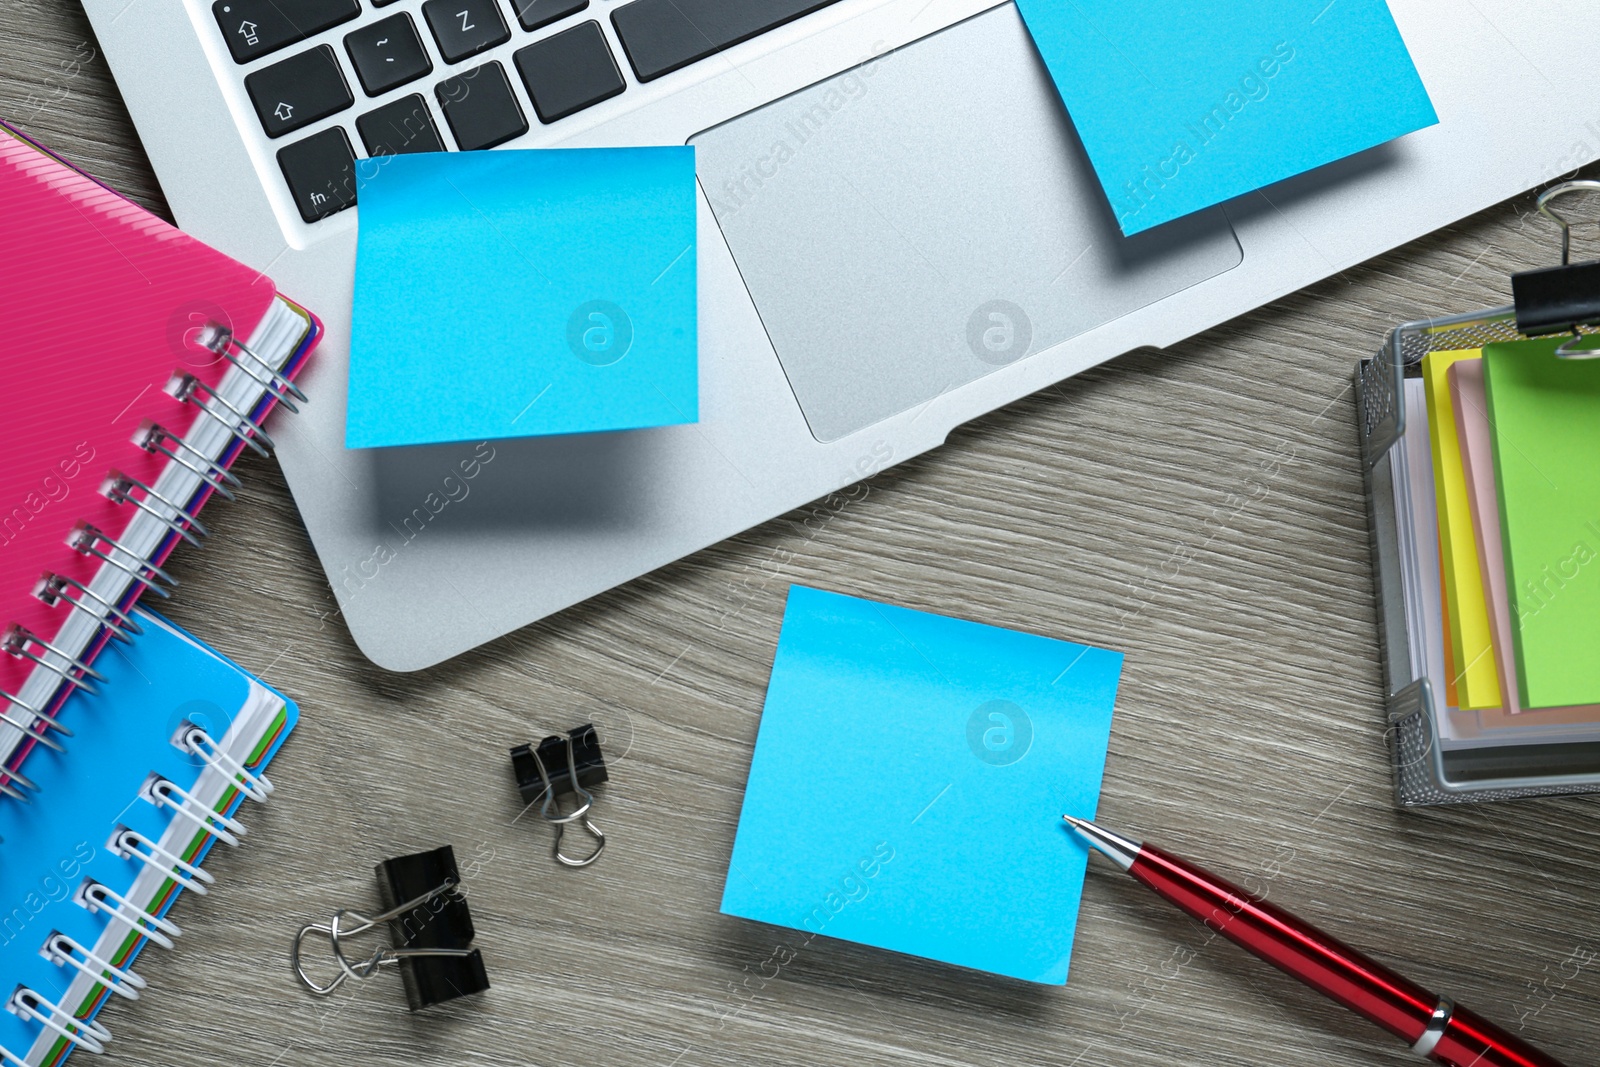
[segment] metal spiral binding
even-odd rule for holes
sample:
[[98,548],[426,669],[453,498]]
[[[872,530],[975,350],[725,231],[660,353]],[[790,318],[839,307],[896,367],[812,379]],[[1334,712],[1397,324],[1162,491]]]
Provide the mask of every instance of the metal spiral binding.
[[[135,634],[142,633],[142,627],[125,611],[74,579],[58,574],[46,572],[35,589],[35,596],[51,607],[63,602],[90,615],[96,622],[105,626],[113,636],[125,641],[129,640],[125,631]],[[104,611],[96,612],[84,602],[85,598],[92,600],[101,606]],[[65,595],[68,588],[77,589],[79,596],[75,598]]]
[[207,885],[215,882],[214,876],[169,851],[139,832],[125,828],[119,828],[113,837],[110,848],[113,853],[127,859],[140,861],[164,877],[172,878],[183,888],[204,896],[208,892]]
[[24,775],[18,769],[6,768],[2,771],[8,780],[0,783],[0,793],[26,804],[33,802],[18,786],[28,790],[39,791],[38,785]]
[[239,844],[238,838],[247,834],[247,828],[237,820],[207,807],[186,790],[167,779],[153,774],[140,792],[140,797],[159,807],[165,807],[192,823],[199,829],[234,848]]
[[128,969],[118,967],[89,950],[72,938],[54,930],[46,940],[40,953],[58,965],[71,967],[87,977],[126,999],[135,1000],[139,999],[139,991],[147,986],[147,981]]
[[[191,404],[223,426],[229,433],[264,457],[269,456],[276,445],[270,436],[244,412],[235,407],[211,387],[192,374],[178,373],[167,384],[166,391],[178,400]],[[235,417],[231,420],[216,410],[213,404],[221,406]]]
[[[9,712],[0,713],[0,721],[16,728],[32,739],[58,752],[64,753],[66,749],[63,745],[48,734],[25,722],[12,716]],[[18,778],[16,772],[7,770],[6,774],[13,778]],[[55,724],[66,733],[65,729],[52,719],[48,722]],[[16,793],[8,793],[14,797]]]
[[[123,573],[135,583],[165,598],[179,583],[162,568],[89,522],[79,522],[67,539],[69,547]],[[168,382],[164,390],[219,423],[234,438],[266,457],[276,445],[262,426],[213,387],[190,374],[178,372]],[[150,485],[113,468],[99,489],[113,503],[132,505],[196,547],[210,532],[194,514]],[[303,391],[221,324],[208,323],[196,338],[201,345],[224,358],[274,400],[297,413],[293,399],[307,400]],[[58,573],[45,572],[33,593],[46,604],[54,607],[64,600],[122,642],[143,630],[127,611],[85,584]],[[157,422],[147,421],[132,438],[137,447],[182,466],[212,490],[231,500],[241,481],[224,466]],[[52,672],[64,684],[93,693],[97,690],[87,679],[104,680],[88,663],[15,623],[0,638],[0,650]],[[235,760],[196,726],[175,743],[203,759],[253,800],[264,801],[273,785]],[[33,741],[64,752],[52,731],[71,737],[73,732],[44,711],[0,689],[0,722],[16,728]],[[198,818],[189,809],[190,795],[168,782],[150,797],[232,844],[246,831],[236,821],[223,816]],[[144,862],[156,866],[155,856],[172,859],[176,868],[190,872],[183,884],[203,894],[210,877],[130,831],[118,837]],[[27,804],[39,786],[18,770],[0,766],[0,795]],[[20,1059],[0,1045],[0,1065]],[[158,931],[135,925],[141,933],[169,944]],[[152,852],[148,855],[133,844],[142,841]]]
[[[116,503],[131,503],[197,547],[201,544],[200,537],[209,536],[209,531],[196,517],[146,484],[117,470],[111,470],[101,488],[102,494]],[[174,518],[164,514],[152,504],[150,500],[155,500],[166,506],[176,516],[182,516],[186,523],[180,523]],[[136,487],[145,493],[145,500],[131,494]]]
[[177,925],[162,917],[150,913],[135,906],[123,896],[103,884],[92,879],[85,879],[75,897],[75,901],[92,913],[103,912],[111,919],[122,924],[138,935],[169,949],[175,947],[172,938],[180,937],[182,932]]
[[[72,731],[48,714],[4,690],[0,690],[0,701],[5,702],[7,710],[0,713],[0,720],[15,727],[31,738],[59,752],[65,752],[65,748],[57,741],[33,725],[33,721],[36,720],[67,736],[73,736]],[[22,709],[33,719],[21,719],[14,717],[10,709],[14,706]]]
[[188,722],[174,743],[182,750],[203,759],[212,769],[224,775],[230,782],[252,800],[264,803],[275,787],[265,776],[251,771],[228,754],[200,727]]
[[[32,1019],[89,1052],[100,1054],[105,1051],[104,1045],[111,1040],[112,1035],[104,1026],[94,1021],[78,1019],[59,1005],[26,986],[18,986],[7,1005],[8,1010],[26,1019]],[[66,1022],[57,1022],[58,1017]]]
[[[148,422],[133,438],[135,444],[149,452],[161,455],[191,471],[214,490],[229,500],[236,499],[228,486],[240,486],[239,479],[226,469],[211,460],[180,437],[158,424]],[[203,465],[198,466],[184,456],[192,456]],[[176,448],[166,447],[170,444]]]
[[[287,398],[291,395],[301,401],[306,401],[306,396],[292,381],[275,370],[257,354],[234,336],[230,329],[220,324],[212,322],[201,328],[196,337],[197,343],[223,357],[260,385],[291,412],[298,412],[298,408]],[[237,358],[230,349],[236,350],[249,361],[249,365]],[[265,377],[256,373],[255,368],[260,368]]]
[[[81,553],[96,558],[128,575],[133,581],[144,586],[161,597],[168,598],[170,592],[156,583],[161,580],[175,586],[177,582],[161,568],[137,555],[93,525],[85,522],[79,522],[68,539],[68,545]],[[115,551],[121,552],[136,561],[137,569],[94,547],[97,541],[104,541]]]
[[[95,688],[83,680],[83,674],[103,682],[104,676],[79,659],[68,655],[62,650],[19,624],[13,624],[0,639],[0,648],[16,657],[24,659],[55,673],[67,682],[90,693],[96,692]],[[64,667],[28,650],[29,644],[35,644],[66,663]]]

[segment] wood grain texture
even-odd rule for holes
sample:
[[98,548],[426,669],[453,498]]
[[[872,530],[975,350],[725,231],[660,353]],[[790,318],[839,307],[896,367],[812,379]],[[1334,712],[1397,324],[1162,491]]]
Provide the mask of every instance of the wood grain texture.
[[[217,891],[179,903],[180,947],[145,954],[146,997],[108,1009],[112,1061],[128,1064],[520,1063],[660,1067],[763,1063],[914,1067],[966,1064],[1147,1065],[1415,1062],[1379,1033],[1226,945],[1097,862],[1088,879],[1070,985],[1038,988],[723,917],[716,913],[786,588],[793,580],[1126,651],[1101,815],[1211,864],[1577,1064],[1600,1049],[1600,965],[1572,974],[1571,954],[1599,952],[1596,800],[1553,800],[1408,813],[1393,808],[1383,738],[1375,620],[1349,383],[1353,364],[1396,321],[1508,302],[1507,271],[1551,261],[1553,243],[1524,196],[1163,352],[1138,352],[961,428],[943,449],[882,473],[842,505],[805,508],[427,672],[393,676],[364,661],[344,629],[276,464],[246,457],[239,502],[215,504],[207,549],[177,552],[171,616],[300,700],[303,722],[274,767],[275,799],[247,810],[248,845],[214,853]],[[476,866],[467,885],[494,989],[483,996],[412,1017],[392,977],[316,1001],[293,982],[285,953],[293,929],[342,905],[372,907],[375,860],[447,842]],[[0,10],[0,113],[158,213],[166,208],[78,6],[10,0]],[[613,776],[596,812],[612,843],[601,863],[580,873],[554,867],[547,826],[519,815],[506,748],[591,717],[610,733]],[[774,978],[769,960],[781,945],[795,956]]]

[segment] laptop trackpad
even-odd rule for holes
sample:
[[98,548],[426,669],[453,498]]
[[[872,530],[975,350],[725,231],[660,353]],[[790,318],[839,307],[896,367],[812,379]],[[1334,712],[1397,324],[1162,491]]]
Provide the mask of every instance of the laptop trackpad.
[[1243,255],[1224,213],[1214,208],[1128,239],[1121,236],[1103,193],[1013,4],[1006,4],[695,136],[698,176],[814,436],[829,442],[1234,267]]

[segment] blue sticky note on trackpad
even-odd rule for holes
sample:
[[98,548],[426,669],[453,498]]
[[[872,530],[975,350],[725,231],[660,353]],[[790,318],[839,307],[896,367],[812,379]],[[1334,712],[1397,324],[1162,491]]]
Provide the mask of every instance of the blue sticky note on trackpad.
[[644,428],[697,421],[696,189],[692,146],[406,154],[360,161],[358,246],[352,319],[346,445],[358,448]]
[[1016,0],[1019,8],[1125,235],[1134,234],[1435,124],[1437,116],[1385,0],[1154,0]]
[[1065,831],[1062,814],[1092,817],[1097,805],[1122,654],[794,585],[790,591],[720,910],[728,914],[1041,983],[1065,983],[1088,853]]

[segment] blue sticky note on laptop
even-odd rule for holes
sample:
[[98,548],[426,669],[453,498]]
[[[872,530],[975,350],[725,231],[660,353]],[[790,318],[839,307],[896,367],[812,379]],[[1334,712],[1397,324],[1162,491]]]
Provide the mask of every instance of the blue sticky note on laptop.
[[1062,984],[1066,980],[1087,855],[1063,829],[1062,814],[1091,817],[1096,809],[1122,659],[1120,653],[793,585],[787,603],[722,901],[723,913],[1036,982]]
[[1016,0],[1022,15],[1089,156],[1124,234],[1128,236],[1437,123],[1437,117],[1385,0]]
[[696,189],[692,146],[404,154],[360,161],[358,244],[351,334],[346,445],[360,448],[644,428],[697,421]]

